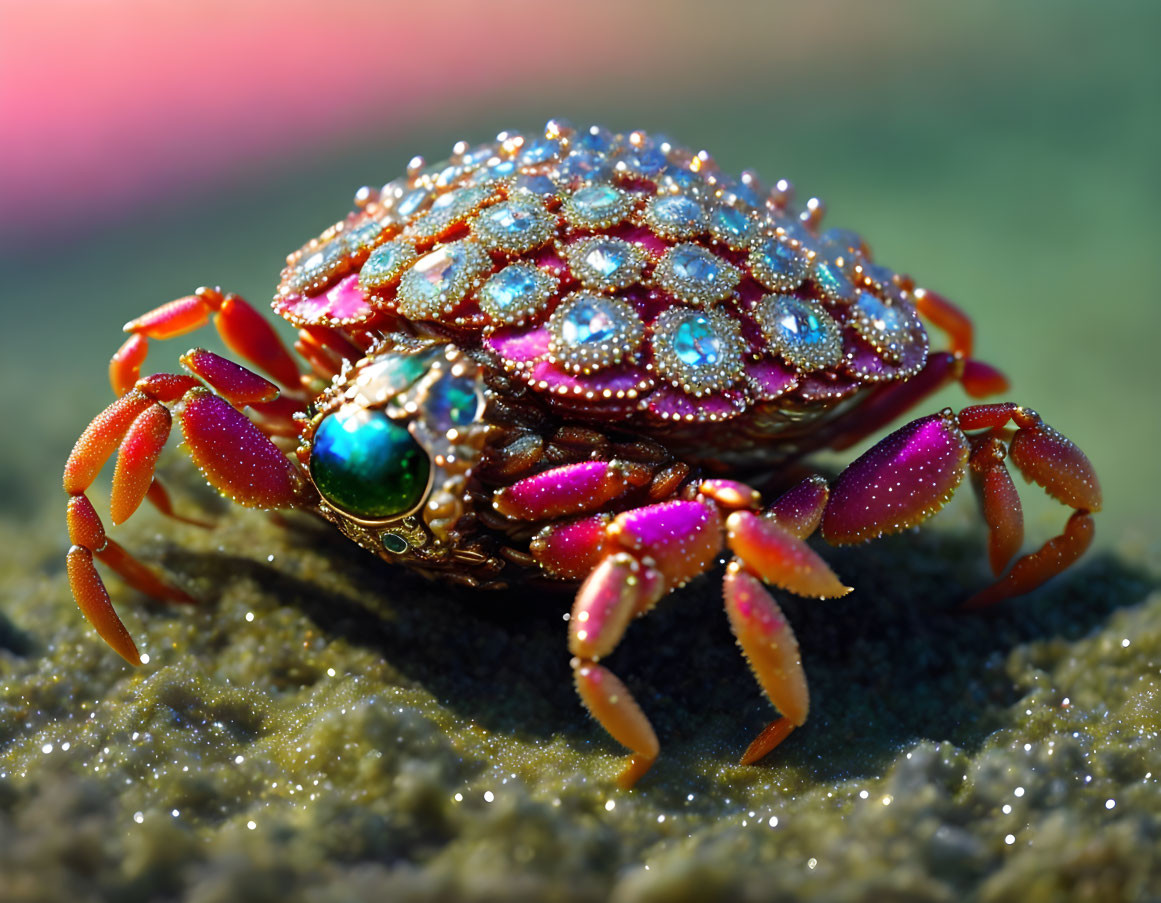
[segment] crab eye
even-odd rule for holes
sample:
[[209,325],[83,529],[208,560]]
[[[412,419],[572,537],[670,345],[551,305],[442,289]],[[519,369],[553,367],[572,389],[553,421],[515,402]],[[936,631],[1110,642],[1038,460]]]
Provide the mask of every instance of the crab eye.
[[357,517],[371,520],[392,518],[408,513],[421,503],[427,488],[430,470],[429,458],[405,427],[388,418],[383,412],[351,405],[329,415],[320,422],[313,439],[310,463],[311,476],[324,498],[338,508]]

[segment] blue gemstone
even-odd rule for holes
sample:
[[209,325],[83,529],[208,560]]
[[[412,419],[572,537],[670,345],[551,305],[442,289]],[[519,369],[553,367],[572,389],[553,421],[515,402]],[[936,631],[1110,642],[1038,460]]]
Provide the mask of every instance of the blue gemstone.
[[548,176],[520,174],[515,181],[515,189],[543,196],[554,195],[557,189],[553,181]]
[[496,154],[497,150],[497,145],[490,143],[479,145],[467,152],[462,159],[463,164],[469,166],[482,164]]
[[445,432],[453,427],[471,425],[477,418],[481,406],[476,381],[463,377],[456,377],[448,375],[439,380],[430,389],[424,399],[422,407],[426,424],[440,432]]
[[598,241],[591,244],[583,258],[584,263],[595,272],[609,280],[631,261],[631,252],[627,247],[616,240]]
[[814,265],[813,280],[819,287],[824,294],[833,300],[839,301],[850,300],[854,295],[855,287],[843,273],[837,263],[827,260],[816,260]]
[[601,153],[608,153],[614,147],[614,137],[608,130],[598,126],[593,126],[575,140],[574,145],[585,150]]
[[521,165],[532,165],[541,163],[554,157],[560,152],[561,146],[558,140],[553,139],[541,138],[526,145],[520,153],[518,160]]
[[836,365],[840,359],[842,352],[841,328],[818,304],[795,297],[786,295],[766,298],[759,309],[758,318],[763,331],[786,360],[800,369],[809,371]]
[[553,222],[538,201],[531,197],[512,199],[490,208],[480,215],[476,223],[476,230],[486,243],[513,251],[529,250],[547,239]]
[[428,205],[432,198],[432,192],[425,188],[417,188],[402,198],[396,209],[398,215],[405,218],[413,215]]
[[596,299],[583,299],[573,303],[563,319],[560,329],[561,337],[566,344],[573,346],[599,344],[609,341],[617,335],[618,325],[607,306]]
[[624,160],[631,170],[641,175],[654,175],[658,173],[668,165],[668,161],[664,153],[654,147],[646,147],[631,151]]
[[562,163],[559,170],[562,177],[567,179],[580,178],[606,178],[612,173],[612,168],[607,158],[600,153],[584,150],[574,150]]
[[715,366],[721,362],[725,350],[723,340],[714,330],[711,322],[707,316],[698,314],[687,318],[678,325],[673,334],[673,351],[681,362],[692,367],[708,367]]
[[494,177],[500,177],[510,175],[516,171],[517,163],[513,160],[502,160],[488,167],[488,172]]
[[702,208],[697,202],[685,195],[669,195],[656,197],[650,207],[649,215],[654,226],[662,232],[671,232],[682,236],[692,234],[700,227],[704,220],[704,213]]
[[734,246],[742,245],[745,241],[753,223],[743,212],[731,207],[719,206],[712,211],[710,223],[711,228],[716,237]]
[[773,236],[766,236],[755,243],[750,256],[750,263],[756,277],[765,286],[777,291],[788,291],[800,285],[806,276],[806,263],[798,251]]
[[687,169],[669,166],[663,174],[661,181],[663,188],[669,191],[687,191],[705,188],[705,183],[702,177]]
[[600,221],[616,214],[619,209],[624,208],[625,204],[624,196],[611,185],[599,184],[583,188],[574,194],[571,200],[571,205],[583,218]]
[[374,250],[366,261],[360,273],[359,282],[366,290],[385,286],[397,278],[405,267],[415,260],[416,255],[414,249],[407,245],[397,241],[391,241]]
[[501,270],[489,279],[480,290],[481,301],[502,313],[521,310],[542,291],[542,286],[535,270],[526,266],[514,265]]
[[670,250],[669,255],[673,274],[676,278],[703,285],[710,289],[716,288],[719,284],[728,279],[728,272],[722,260],[712,253],[696,245],[679,245]]
[[732,189],[733,193],[744,203],[753,208],[758,208],[762,207],[762,202],[755,191],[748,185],[743,182],[738,182]]

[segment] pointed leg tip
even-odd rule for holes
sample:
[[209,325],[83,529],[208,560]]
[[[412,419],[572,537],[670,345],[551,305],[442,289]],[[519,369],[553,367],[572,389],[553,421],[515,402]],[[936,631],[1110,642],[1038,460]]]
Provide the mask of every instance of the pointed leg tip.
[[741,757],[739,764],[746,766],[756,763],[770,753],[788,737],[798,725],[785,717],[780,717],[765,728],[752,742]]
[[616,782],[619,788],[626,791],[631,790],[642,777],[649,771],[656,759],[656,756],[646,756],[637,754],[630,757],[629,761],[617,778]]

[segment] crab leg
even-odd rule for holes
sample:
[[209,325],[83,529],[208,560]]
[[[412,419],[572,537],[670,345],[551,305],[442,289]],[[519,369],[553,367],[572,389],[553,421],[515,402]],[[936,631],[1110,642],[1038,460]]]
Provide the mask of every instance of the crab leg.
[[[1101,493],[1093,467],[1081,450],[1029,410],[1012,403],[971,406],[956,416],[949,410],[916,420],[893,433],[850,465],[834,484],[822,523],[822,535],[833,544],[856,543],[914,526],[934,515],[950,498],[970,468],[975,476],[989,530],[989,553],[993,568],[999,573],[1018,548],[1022,535],[1022,518],[1015,491],[1003,461],[1009,422],[1018,427],[1007,445],[1007,454],[1026,478],[1075,511],[1063,533],[1037,551],[1018,560],[1008,575],[969,601],[971,607],[981,607],[1031,590],[1073,563],[1087,547],[1093,534],[1090,513],[1101,509]],[[987,432],[970,438],[964,433]]]
[[[649,611],[660,598],[712,566],[726,541],[737,556],[728,572],[723,593],[731,625],[763,690],[783,714],[776,728],[768,728],[748,750],[744,762],[756,761],[805,719],[808,708],[806,686],[793,634],[773,599],[759,583],[763,579],[803,595],[822,597],[841,595],[848,591],[821,558],[803,542],[819,523],[827,500],[826,483],[813,477],[791,490],[761,516],[759,494],[744,484],[718,479],[706,480],[695,486],[695,496],[626,510],[615,516],[600,513],[544,528],[531,543],[532,556],[549,572],[563,578],[584,578],[570,617],[569,645],[577,691],[584,705],[609,734],[632,751],[630,759],[617,781],[628,789],[649,769],[660,748],[649,721],[620,679],[598,662],[618,645],[632,619]],[[493,504],[501,513],[550,518],[560,509],[575,510],[585,497],[590,510],[617,497],[590,491],[594,486],[624,490],[602,461],[549,469],[498,492]]]
[[131,334],[110,361],[110,381],[116,394],[123,395],[133,390],[148,352],[148,339],[162,340],[186,334],[206,325],[212,317],[220,335],[229,348],[243,358],[271,375],[284,386],[295,389],[300,387],[300,370],[270,324],[242,298],[233,294],[223,294],[219,289],[202,287],[193,294],[162,305],[126,324],[124,330]]
[[[291,507],[300,499],[304,483],[297,467],[252,423],[223,397],[213,394],[196,378],[174,374],[157,374],[137,381],[136,385],[95,418],[76,443],[64,470],[63,486],[70,496],[67,513],[71,544],[67,559],[70,586],[78,605],[103,638],[132,665],[141,663],[136,647],[116,612],[93,562],[94,555],[136,589],[148,595],[174,602],[193,603],[192,596],[162,580],[107,536],[86,492],[114,451],[118,452],[110,503],[111,518],[116,525],[127,519],[147,496],[155,499],[163,510],[172,510],[164,490],[154,481],[154,466],[171,430],[172,418],[168,405],[173,404],[192,457],[212,486],[241,504],[259,507]],[[238,403],[277,395],[277,388],[260,377],[209,352],[195,350],[185,357],[186,364],[222,394]]]

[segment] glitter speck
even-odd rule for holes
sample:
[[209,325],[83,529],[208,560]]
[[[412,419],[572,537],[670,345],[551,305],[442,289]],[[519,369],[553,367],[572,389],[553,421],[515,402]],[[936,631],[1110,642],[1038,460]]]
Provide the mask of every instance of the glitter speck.
[[1014,791],[1014,795],[1018,798],[1023,796],[1025,792],[1023,786],[1017,786]]
[[257,826],[255,821],[251,820],[247,822],[247,828],[250,830],[255,830]]
[[1002,812],[1006,815],[1011,813],[1013,807],[1009,804],[1005,804],[1002,808]]
[[1014,844],[1015,838],[1013,834],[1009,834],[1004,837],[1005,844],[1010,845]]
[[865,789],[859,792],[859,798],[866,800],[869,796],[869,792]]
[[486,802],[490,803],[494,801],[495,797],[492,791],[489,790],[484,792],[483,797]]
[[812,857],[807,862],[807,867],[812,870],[815,869],[818,863],[817,859]]
[[244,756],[240,754],[235,756],[234,761],[235,764],[240,765],[244,762]]
[[133,814],[133,819],[135,823],[139,824],[143,823],[144,817],[142,812],[138,811]]
[[1130,646],[1130,641],[1128,638],[1124,638],[1121,642],[1121,646],[1124,648]]
[[615,801],[609,799],[605,804],[605,811],[612,811],[615,807]]
[[150,656],[146,653],[142,653],[140,656],[141,664],[148,664],[150,661]]
[[1111,799],[1106,800],[1105,804],[1105,808],[1109,810],[1113,809],[1116,805],[1115,799]]
[[44,754],[48,754],[52,752],[54,747],[52,743],[47,743],[42,746],[42,751]]
[[778,826],[779,822],[779,818],[776,816],[771,816],[768,821],[769,827],[773,828]]

